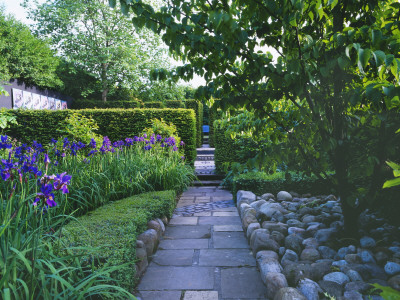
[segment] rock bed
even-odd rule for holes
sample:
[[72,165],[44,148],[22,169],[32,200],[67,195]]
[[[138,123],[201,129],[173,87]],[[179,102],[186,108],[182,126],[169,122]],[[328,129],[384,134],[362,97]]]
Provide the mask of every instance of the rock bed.
[[359,240],[349,240],[344,247],[345,241],[337,239],[338,233],[343,230],[343,217],[340,203],[334,195],[322,196],[300,195],[283,191],[279,192],[276,197],[268,192],[260,197],[249,191],[238,191],[237,196],[237,208],[242,221],[242,225],[254,255],[264,283],[268,291],[268,297],[275,300],[306,299],[310,300],[327,299],[332,296],[338,299],[360,300],[365,299],[384,299],[378,295],[369,295],[372,288],[371,284],[375,283],[400,290],[400,245],[398,241],[399,229],[387,224],[384,219],[378,219],[375,215],[365,212],[360,216],[359,221],[363,237]]

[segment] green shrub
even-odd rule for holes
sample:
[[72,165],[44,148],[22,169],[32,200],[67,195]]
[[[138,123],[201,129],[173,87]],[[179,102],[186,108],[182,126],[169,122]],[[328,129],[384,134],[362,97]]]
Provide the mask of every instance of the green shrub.
[[144,102],[144,108],[163,108],[165,107],[163,103],[161,102]]
[[91,142],[91,139],[94,139],[99,145],[102,141],[102,137],[94,132],[98,130],[98,125],[93,119],[83,116],[78,113],[74,113],[67,117],[64,122],[64,127],[58,131],[64,136],[75,142],[82,142],[88,144]]
[[99,108],[97,109],[104,108],[139,108],[143,107],[143,103],[142,102],[138,100],[122,101],[110,101],[104,102],[99,100],[77,99],[72,102],[71,109],[92,109]]
[[151,127],[143,129],[143,134],[147,134],[148,136],[155,135],[160,135],[163,137],[174,137],[176,141],[176,144],[180,144],[181,139],[180,138],[177,134],[177,130],[175,125],[171,123],[167,124],[163,119],[159,120],[160,119],[153,119],[152,122]]
[[[92,119],[96,122],[99,128],[97,133],[103,136],[108,136],[111,141],[123,140],[127,137],[132,137],[141,133],[147,127],[151,127],[151,120],[156,118],[161,119],[176,126],[178,135],[185,144],[185,156],[188,163],[192,164],[196,157],[196,121],[194,112],[186,109],[93,109],[91,110],[80,110],[79,114]],[[50,142],[52,138],[58,138],[57,130],[62,128],[62,124],[66,118],[76,111],[68,110],[53,111],[45,110],[8,110],[17,117],[17,121],[19,126],[12,124],[4,131],[9,135],[23,142],[30,142],[35,140],[46,145]]]
[[[146,193],[131,197],[108,204],[95,210],[89,214],[78,218],[67,225],[63,228],[61,241],[65,247],[75,246],[76,247],[81,247],[77,254],[82,255],[81,260],[89,264],[93,263],[97,269],[106,266],[122,266],[112,273],[111,277],[119,281],[119,285],[128,290],[132,291],[136,283],[135,273],[136,251],[135,246],[136,240],[136,236],[146,230],[148,221],[165,216],[171,217],[176,204],[176,193],[173,191],[164,191]],[[102,249],[95,252],[86,250],[95,247]]]
[[196,124],[197,138],[196,136],[197,143],[197,147],[201,147],[203,142],[203,134],[202,130],[203,120],[203,105],[200,101],[196,100],[186,100],[186,108],[194,110],[196,115]]
[[168,108],[185,108],[185,103],[183,101],[179,100],[167,100],[165,103],[165,107]]
[[219,126],[215,126],[214,129],[214,135],[213,133],[215,151],[214,155],[215,165],[217,173],[222,174],[226,174],[225,170],[224,165],[228,163],[229,164],[235,162],[239,162],[240,160],[235,142],[236,141],[230,138],[231,137],[226,137],[225,133],[225,129]]
[[311,176],[303,176],[303,175],[291,172],[278,172],[272,175],[262,172],[251,172],[239,175],[233,179],[233,191],[234,199],[236,199],[236,194],[238,190],[244,190],[251,191],[259,196],[265,193],[272,193],[276,195],[278,192],[283,190],[288,191],[293,191],[299,193],[328,194],[333,192],[331,184],[327,180],[322,180],[313,175]]
[[209,132],[209,141],[210,147],[215,147],[215,136],[214,121],[220,119],[222,116],[222,112],[221,110],[217,110],[215,107],[211,107],[210,109],[209,107],[209,127],[210,125]]

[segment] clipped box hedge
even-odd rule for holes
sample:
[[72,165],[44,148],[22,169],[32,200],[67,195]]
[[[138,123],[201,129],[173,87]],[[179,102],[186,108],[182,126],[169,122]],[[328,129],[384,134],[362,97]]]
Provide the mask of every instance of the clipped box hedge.
[[225,136],[225,129],[218,126],[214,126],[214,145],[215,149],[214,156],[216,170],[218,174],[224,174],[224,163],[239,162],[239,156],[235,145],[235,141],[230,138]]
[[131,100],[133,101],[109,101],[105,102],[97,100],[77,99],[72,102],[71,109],[88,109],[115,108],[141,108],[143,105],[143,103],[139,101]]
[[167,100],[165,103],[165,107],[168,108],[185,108],[185,103],[183,101],[179,100]]
[[213,107],[209,108],[209,141],[210,147],[215,147],[215,130],[214,121],[220,119],[222,116],[222,110],[216,109],[214,105]]
[[[136,283],[135,271],[136,255],[136,237],[147,229],[147,224],[150,220],[164,216],[171,217],[176,203],[176,193],[173,191],[164,191],[160,192],[155,192],[145,193],[113,202],[97,209],[87,215],[79,217],[65,226],[62,231],[62,244],[66,247],[82,247],[81,250],[76,250],[82,257],[82,261],[94,264],[96,268],[100,268],[104,266],[122,266],[115,271],[110,275],[113,279],[118,280],[118,284],[122,287],[132,292]],[[91,251],[87,249],[99,247],[101,251]]]
[[46,145],[50,142],[52,138],[58,138],[61,134],[57,131],[62,128],[62,124],[65,119],[75,112],[94,119],[99,127],[98,133],[104,136],[108,136],[112,141],[123,140],[127,137],[131,137],[141,134],[144,129],[151,126],[151,120],[157,118],[173,124],[177,127],[178,134],[185,143],[185,156],[188,163],[192,164],[196,157],[196,118],[193,110],[183,109],[87,109],[78,111],[70,110],[61,110],[57,111],[43,110],[10,110],[17,118],[18,125],[11,125],[6,133],[11,136],[23,142],[30,142],[35,140]]
[[196,100],[186,100],[185,104],[187,109],[193,109],[195,112],[196,116],[197,140],[197,147],[201,147],[203,143],[203,134],[202,130],[203,120],[203,105],[200,101]]
[[314,175],[310,176],[305,176],[292,172],[287,173],[283,172],[278,172],[272,175],[262,172],[250,172],[234,177],[233,182],[233,195],[236,202],[236,195],[238,190],[242,190],[251,191],[257,195],[260,196],[265,193],[271,193],[275,195],[280,191],[293,191],[302,194],[308,193],[317,194],[330,194],[334,192],[332,185],[326,180],[321,180]]
[[165,107],[163,103],[161,102],[144,102],[144,108],[163,108]]

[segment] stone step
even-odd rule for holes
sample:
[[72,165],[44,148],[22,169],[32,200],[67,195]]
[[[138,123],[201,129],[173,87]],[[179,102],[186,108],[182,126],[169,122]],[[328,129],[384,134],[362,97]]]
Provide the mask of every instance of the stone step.
[[216,148],[211,148],[207,147],[209,148],[197,148],[197,155],[214,155],[215,149]]
[[219,186],[221,184],[221,180],[208,180],[206,181],[195,181],[193,182],[193,186]]
[[219,180],[225,179],[223,175],[213,174],[196,174],[197,178],[201,181]]
[[214,159],[214,155],[210,154],[206,154],[208,155],[197,155],[196,161],[213,161]]

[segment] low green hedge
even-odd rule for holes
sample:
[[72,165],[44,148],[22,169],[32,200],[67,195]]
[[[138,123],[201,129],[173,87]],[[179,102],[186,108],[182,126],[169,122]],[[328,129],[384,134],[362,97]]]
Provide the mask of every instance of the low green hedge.
[[92,109],[99,108],[97,109],[106,108],[140,108],[144,105],[139,101],[134,101],[136,100],[128,101],[109,101],[105,102],[97,100],[79,99],[72,101],[71,109]]
[[[192,164],[196,157],[196,118],[193,110],[183,109],[90,109],[78,111],[80,114],[94,119],[99,127],[98,133],[104,136],[108,136],[112,141],[123,140],[127,137],[132,137],[139,134],[147,127],[151,127],[151,120],[157,118],[173,124],[177,127],[177,132],[181,140],[185,142],[185,156],[188,163]],[[30,142],[35,140],[46,145],[50,142],[52,138],[56,138],[61,135],[59,131],[62,128],[64,119],[77,111],[71,110],[61,110],[57,111],[43,110],[8,110],[17,117],[18,125],[11,124],[5,133],[23,142]]]
[[165,107],[163,103],[161,102],[144,102],[144,108],[163,108]]
[[168,108],[185,108],[185,103],[183,101],[179,100],[167,100],[165,103],[165,107]]
[[203,134],[202,130],[203,120],[203,105],[200,101],[196,100],[186,100],[185,104],[187,109],[192,109],[195,111],[196,117],[197,138],[197,147],[201,147],[203,142]]
[[[165,216],[171,217],[176,203],[176,193],[173,191],[163,191],[161,192],[153,192],[141,194],[111,203],[95,210],[87,215],[78,218],[68,224],[63,228],[61,242],[66,247],[80,247],[77,254],[82,255],[82,261],[90,264],[94,264],[96,268],[100,268],[104,266],[121,266],[111,274],[112,278],[118,280],[121,287],[131,291],[134,289],[136,282],[135,273],[136,251],[135,246],[137,236],[146,230],[148,221]],[[92,251],[91,248],[100,248],[100,251]]]
[[292,172],[284,173],[286,172],[280,172],[270,175],[263,172],[250,172],[236,176],[233,180],[233,191],[234,199],[236,199],[237,190],[242,190],[251,191],[257,195],[260,196],[265,193],[272,193],[276,195],[279,191],[293,191],[302,194],[306,193],[319,194],[329,194],[334,192],[331,184],[326,180],[321,180],[314,175],[310,176],[305,176]]

